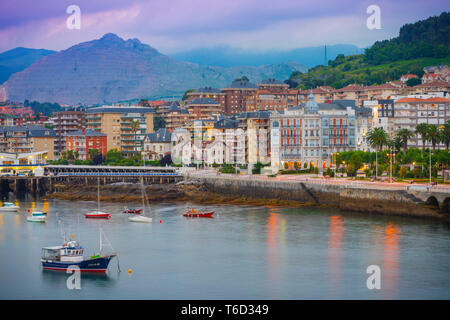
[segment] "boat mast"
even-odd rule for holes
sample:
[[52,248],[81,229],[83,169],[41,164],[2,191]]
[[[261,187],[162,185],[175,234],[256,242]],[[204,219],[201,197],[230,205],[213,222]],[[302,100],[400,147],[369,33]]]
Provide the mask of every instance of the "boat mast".
[[100,186],[99,180],[99,176],[98,178],[98,211],[100,211],[100,199],[99,184]]

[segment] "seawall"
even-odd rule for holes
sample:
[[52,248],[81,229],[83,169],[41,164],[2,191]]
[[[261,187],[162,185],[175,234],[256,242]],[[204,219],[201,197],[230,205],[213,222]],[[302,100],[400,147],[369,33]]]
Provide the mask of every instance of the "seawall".
[[262,179],[221,177],[191,177],[187,179],[203,186],[206,190],[212,193],[224,195],[246,197],[250,199],[271,199],[330,206],[344,210],[378,214],[387,214],[403,216],[411,216],[428,218],[449,219],[450,215],[441,208],[426,201],[431,197],[439,198],[441,203],[447,202],[446,194],[441,195],[434,192],[428,192],[408,191],[404,188],[392,189],[380,187],[370,187],[358,185],[349,185],[335,184],[317,181],[306,182],[292,181],[281,181],[273,179]]

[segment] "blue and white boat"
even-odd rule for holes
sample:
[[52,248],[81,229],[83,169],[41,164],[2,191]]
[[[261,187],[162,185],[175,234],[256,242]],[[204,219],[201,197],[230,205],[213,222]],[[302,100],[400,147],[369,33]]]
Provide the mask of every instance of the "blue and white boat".
[[2,204],[4,205],[0,207],[0,211],[4,211],[11,212],[17,211],[21,208],[13,203],[7,202],[6,202]]
[[100,229],[100,253],[94,255],[87,258],[84,257],[84,248],[75,240],[65,242],[60,246],[46,247],[42,248],[41,262],[43,270],[66,271],[69,267],[78,266],[81,272],[88,272],[105,273],[112,258],[117,257],[117,253],[102,254],[102,243],[101,238],[102,232]]

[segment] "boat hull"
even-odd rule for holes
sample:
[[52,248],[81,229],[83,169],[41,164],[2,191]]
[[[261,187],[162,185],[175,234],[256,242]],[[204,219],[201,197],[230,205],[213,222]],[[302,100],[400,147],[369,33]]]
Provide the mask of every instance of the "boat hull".
[[46,216],[30,216],[32,217],[27,217],[27,221],[29,222],[33,222],[44,223],[46,222],[45,217]]
[[81,272],[105,273],[111,260],[115,255],[110,255],[112,256],[108,256],[91,259],[80,261],[82,262],[67,262],[51,261],[47,260],[45,261],[41,261],[42,267],[44,270],[57,271],[61,271],[66,272],[69,266],[78,266]]
[[204,213],[187,213],[182,216],[189,217],[199,217],[208,218],[212,218],[212,216],[214,213],[214,211],[210,212]]
[[142,216],[137,216],[135,217],[130,217],[127,219],[131,222],[144,223],[152,223],[152,218],[150,218]]
[[15,212],[19,210],[21,208],[17,207],[0,207],[0,212]]
[[143,209],[135,209],[137,210],[131,209],[127,209],[129,210],[124,210],[123,213],[134,214],[140,214],[142,210]]
[[85,214],[85,217],[91,219],[109,219],[111,218],[110,214]]

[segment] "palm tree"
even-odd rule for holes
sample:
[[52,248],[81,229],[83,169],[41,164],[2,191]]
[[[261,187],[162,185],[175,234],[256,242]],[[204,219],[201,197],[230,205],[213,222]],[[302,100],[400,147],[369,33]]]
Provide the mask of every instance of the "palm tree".
[[406,153],[408,141],[408,140],[414,136],[414,132],[405,128],[398,131],[400,132],[397,133],[397,137],[401,139],[403,147],[403,151],[405,155]]
[[427,135],[428,133],[428,124],[424,123],[421,123],[416,126],[416,133],[419,134],[420,134],[422,141],[422,155],[423,155],[425,148],[425,143],[428,139]]
[[427,140],[431,142],[433,148],[433,152],[435,151],[436,143],[437,145],[440,141],[440,134],[439,129],[436,125],[432,124],[428,126],[427,136]]
[[441,142],[445,144],[446,148],[447,151],[450,143],[450,120],[447,120],[447,123],[441,127],[440,128],[440,138]]
[[377,155],[379,150],[381,150],[383,146],[387,144],[388,140],[388,138],[387,134],[384,130],[383,128],[374,128],[373,130],[369,130],[367,134],[367,139],[371,147],[375,148],[376,152],[376,177],[378,177],[378,159]]
[[136,144],[137,138],[136,134],[140,127],[140,122],[136,120],[131,120],[130,124],[130,128],[134,135],[134,153],[136,153]]

